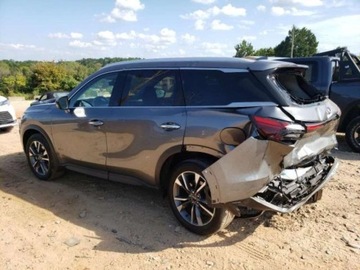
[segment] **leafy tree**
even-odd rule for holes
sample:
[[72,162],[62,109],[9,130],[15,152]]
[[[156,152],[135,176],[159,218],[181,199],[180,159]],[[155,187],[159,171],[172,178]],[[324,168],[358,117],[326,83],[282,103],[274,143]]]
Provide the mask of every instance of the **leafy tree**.
[[7,63],[2,61],[1,63],[0,61],[0,79],[5,76],[7,76],[11,74],[10,67]]
[[15,94],[16,93],[22,92],[23,89],[26,85],[26,78],[23,74],[19,73],[17,73],[17,74],[5,76],[1,79],[0,84],[3,94],[7,95],[6,96]]
[[236,53],[234,57],[242,57],[249,56],[254,54],[254,49],[251,43],[246,41],[247,40],[243,40],[242,42],[238,44],[234,47],[236,51]]
[[254,55],[257,56],[275,56],[275,53],[274,48],[270,47],[268,48],[260,48],[260,49],[255,51]]
[[33,73],[30,80],[31,87],[35,92],[37,94],[41,94],[47,91],[61,90],[61,83],[66,74],[66,70],[62,66],[57,64],[53,62],[40,62],[35,64],[33,68]]
[[310,56],[316,53],[317,51],[318,42],[315,35],[311,31],[304,27],[300,29],[294,26],[289,30],[288,35],[283,41],[274,48],[275,55],[281,57],[303,57]]

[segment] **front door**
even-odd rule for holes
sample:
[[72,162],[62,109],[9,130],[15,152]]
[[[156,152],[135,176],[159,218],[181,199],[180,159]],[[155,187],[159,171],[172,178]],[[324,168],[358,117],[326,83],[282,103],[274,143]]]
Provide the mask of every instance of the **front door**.
[[70,162],[71,164],[90,165],[95,169],[99,168],[104,170],[106,163],[107,144],[106,141],[106,132],[104,127],[108,117],[110,99],[117,77],[117,73],[110,73],[94,79],[88,83],[77,92],[74,96],[70,97],[69,104],[70,109],[66,111],[59,110],[54,120],[57,124],[53,126],[52,130],[54,145],[60,157],[65,162]]

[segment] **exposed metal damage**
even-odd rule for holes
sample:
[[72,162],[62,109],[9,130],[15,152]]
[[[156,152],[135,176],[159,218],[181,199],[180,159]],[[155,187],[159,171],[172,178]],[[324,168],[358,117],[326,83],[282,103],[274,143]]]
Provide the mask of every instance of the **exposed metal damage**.
[[292,145],[288,145],[273,141],[259,139],[251,137],[233,150],[203,171],[211,192],[212,205],[226,207],[233,210],[238,206],[243,206],[259,210],[269,210],[284,213],[294,211],[306,202],[329,181],[336,170],[338,163],[328,152],[337,145],[336,137],[332,130],[337,121],[335,120],[320,127],[315,131],[310,133]]

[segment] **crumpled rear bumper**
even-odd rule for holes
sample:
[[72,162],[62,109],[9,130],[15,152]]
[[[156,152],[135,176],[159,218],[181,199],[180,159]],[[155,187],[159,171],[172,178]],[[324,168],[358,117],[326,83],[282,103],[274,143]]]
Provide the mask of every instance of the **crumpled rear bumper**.
[[259,193],[248,199],[241,201],[240,205],[249,207],[254,209],[274,211],[282,213],[288,213],[294,211],[299,208],[304,204],[317,192],[322,189],[327,182],[332,178],[336,171],[340,163],[334,158],[332,163],[316,184],[315,186],[309,188],[307,195],[295,201],[295,203],[291,204],[282,205],[275,197],[273,201],[267,201],[264,197],[260,196],[263,194]]
[[324,133],[303,138],[294,145],[289,145],[267,140],[261,140],[251,137],[202,172],[207,181],[211,192],[211,204],[217,207],[226,207],[230,205],[238,205],[260,210],[270,210],[285,213],[293,211],[305,203],[330,180],[338,166],[338,162],[328,154],[337,144],[335,132]]

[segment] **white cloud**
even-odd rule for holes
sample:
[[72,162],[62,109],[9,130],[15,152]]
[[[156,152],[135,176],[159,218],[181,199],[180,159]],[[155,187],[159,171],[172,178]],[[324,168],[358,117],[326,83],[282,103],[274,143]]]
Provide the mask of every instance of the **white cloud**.
[[87,42],[83,42],[78,40],[73,40],[75,41],[71,41],[69,44],[70,47],[85,48],[92,47],[92,44]]
[[235,16],[233,17],[242,16],[246,16],[246,9],[242,8],[237,8],[233,6],[230,4],[228,4],[221,9],[221,13],[228,16]]
[[316,11],[304,10],[300,10],[294,7],[287,9],[284,8],[279,6],[275,6],[271,8],[271,13],[275,16],[291,15],[292,16],[309,16],[313,15],[317,13]]
[[96,45],[100,45],[107,46],[105,45],[112,46],[116,46],[117,44],[116,40],[116,36],[113,32],[109,31],[102,31],[97,33],[98,44]]
[[136,37],[136,33],[135,31],[131,31],[128,33],[120,33],[115,35],[117,39],[126,40],[131,40],[135,38]]
[[116,0],[116,4],[115,5],[120,8],[123,8],[135,11],[141,10],[145,8],[145,6],[146,5],[142,4],[140,0]]
[[196,10],[196,11],[184,15],[180,15],[181,18],[186,19],[200,20],[204,20],[209,18],[211,14],[211,11],[210,13],[208,9],[207,11],[201,10]]
[[216,20],[212,21],[211,25],[211,29],[214,30],[230,30],[234,28],[233,26],[225,24],[226,23],[223,23],[219,20]]
[[226,52],[225,52],[228,48],[228,44],[221,43],[217,43],[203,42],[200,47],[206,52],[204,53],[209,53],[219,55],[226,55]]
[[106,15],[99,20],[102,22],[110,23],[114,23],[117,21],[110,15]]
[[294,5],[300,5],[306,7],[316,7],[325,5],[323,0],[270,0],[270,2],[278,6],[286,7],[290,7]]
[[122,20],[130,22],[134,22],[137,21],[137,14],[136,12],[145,8],[145,7],[144,3],[143,5],[140,0],[116,0],[115,5],[115,6],[110,13],[111,14],[105,14],[103,15],[101,20],[100,21],[104,22],[113,23],[117,21],[115,20]]
[[179,49],[178,51],[178,55],[184,56],[185,54],[186,56],[186,51],[182,49]]
[[192,0],[192,2],[203,4],[211,4],[215,2],[217,0]]
[[[99,40],[97,41],[104,45],[105,44],[109,45],[116,44],[116,40],[132,40],[137,41],[141,43],[145,43],[145,45],[154,45],[150,47],[158,49],[162,46],[165,46],[176,43],[177,39],[177,35],[175,31],[171,29],[167,28],[162,28],[158,34],[139,33],[132,30],[132,31],[114,34],[113,32],[109,31],[103,31],[98,33],[97,36]],[[133,42],[132,44],[134,45],[137,43]]]
[[98,32],[97,37],[103,40],[114,40],[116,38],[114,33],[110,31],[100,31],[102,32]]
[[51,33],[47,36],[50,38],[65,39],[69,38],[69,35],[59,32],[55,33]]
[[176,32],[173,30],[166,28],[162,28],[160,32],[160,37],[161,41],[162,41],[169,44],[174,43],[175,43],[177,39],[176,38]]
[[76,39],[81,39],[83,38],[83,34],[75,32],[71,32],[70,34],[60,33],[62,32],[59,32],[55,33],[51,33],[47,36],[50,38],[63,39],[71,39],[69,38]]
[[[232,17],[246,16],[246,9],[242,8],[234,7],[233,5],[229,4],[220,8],[216,6],[213,7],[205,10],[197,10],[193,12],[181,15],[179,16],[183,19],[187,19],[195,21],[194,25],[196,30],[201,30],[205,29],[206,20],[212,17],[215,17],[221,15]],[[217,22],[215,22],[215,25],[212,25],[212,28],[217,27],[222,28],[226,28],[225,25],[219,26]]]
[[226,5],[221,8],[215,6],[206,10],[197,10],[191,13],[186,14],[184,15],[180,15],[180,17],[184,19],[188,19],[199,20],[199,19],[204,20],[214,16],[223,15],[234,17],[242,16],[246,16],[246,9],[242,8],[235,7],[230,4]]
[[198,19],[200,20],[196,20],[194,25],[196,30],[204,30],[205,26],[205,21],[203,20]]
[[75,32],[71,32],[70,35],[71,38],[76,39],[82,39],[83,38],[83,34]]
[[122,10],[118,8],[114,8],[111,13],[111,18],[115,19],[120,19],[126,21],[133,22],[137,21],[137,17],[135,12],[132,10]]
[[295,8],[290,8],[292,9],[288,12],[292,15],[295,16],[311,16],[317,13],[315,11],[305,10],[299,10]]
[[189,44],[193,44],[195,42],[196,38],[195,36],[188,33],[187,33],[183,35],[182,34],[181,39],[185,41],[185,43]]
[[255,8],[259,11],[264,12],[266,11],[266,7],[263,5],[259,5]]
[[271,10],[272,14],[276,16],[281,16],[286,14],[286,13],[285,9],[281,7],[275,6],[276,7],[272,7]]
[[8,45],[12,48],[21,50],[26,49],[36,49],[36,46],[34,45],[17,44],[16,44],[10,44]]

